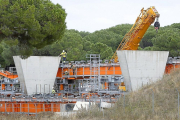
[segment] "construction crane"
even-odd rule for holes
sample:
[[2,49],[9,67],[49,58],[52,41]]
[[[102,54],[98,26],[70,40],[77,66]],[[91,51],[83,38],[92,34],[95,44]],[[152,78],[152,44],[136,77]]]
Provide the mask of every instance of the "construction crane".
[[[139,45],[139,43],[143,37],[145,33],[149,27],[155,20],[156,17],[157,19],[157,20],[154,25],[154,26],[157,32],[158,28],[159,30],[160,25],[158,21],[158,19],[160,15],[157,10],[156,10],[154,6],[151,7],[146,10],[145,11],[143,7],[141,10],[141,13],[140,14],[136,20],[134,24],[130,30],[124,37],[117,49],[116,51],[119,50],[137,50]],[[111,59],[111,62],[113,59],[116,64],[118,61],[117,53],[115,52]]]

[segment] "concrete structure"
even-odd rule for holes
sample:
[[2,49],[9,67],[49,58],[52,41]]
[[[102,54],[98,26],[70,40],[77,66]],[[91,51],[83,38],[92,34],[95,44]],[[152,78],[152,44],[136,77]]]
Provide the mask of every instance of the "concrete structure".
[[125,50],[119,50],[121,51],[117,51],[118,59],[120,63],[120,65],[122,72],[123,77],[124,75],[124,80],[126,87],[126,88],[128,91],[132,91],[136,90],[142,86],[143,85],[148,84],[152,82],[154,82],[162,78],[164,73],[166,64],[168,57],[169,52],[167,51],[143,51]]
[[91,105],[95,105],[95,102],[85,102],[77,101],[73,109],[74,111],[78,110],[82,110],[80,109],[85,108],[87,110]]
[[20,81],[21,88],[24,89],[24,93],[30,95],[32,94],[47,93],[51,92],[53,86],[55,81],[59,65],[61,57],[43,56],[30,56],[30,57],[26,59],[22,59],[18,56],[13,56],[18,75],[18,78]]

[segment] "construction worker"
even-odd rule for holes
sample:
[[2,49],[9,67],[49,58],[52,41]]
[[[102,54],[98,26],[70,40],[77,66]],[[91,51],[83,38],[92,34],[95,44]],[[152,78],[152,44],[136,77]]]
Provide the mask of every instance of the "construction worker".
[[67,70],[63,73],[66,75],[69,75],[69,72]]
[[71,68],[73,71],[73,75],[75,75],[75,73],[76,67],[74,63],[72,66],[71,64]]
[[63,57],[63,61],[61,62],[65,63],[67,53],[63,50],[63,52],[58,56],[62,56]]
[[55,94],[56,93],[54,89],[54,86],[52,89],[52,94]]

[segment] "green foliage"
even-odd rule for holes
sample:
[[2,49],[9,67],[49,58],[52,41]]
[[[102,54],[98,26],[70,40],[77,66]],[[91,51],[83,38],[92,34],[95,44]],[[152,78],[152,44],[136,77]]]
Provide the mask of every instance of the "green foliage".
[[140,47],[144,48],[149,46],[153,46],[152,39],[152,38],[156,36],[157,33],[156,32],[154,29],[154,27],[150,26],[149,28],[142,39],[140,43]]
[[148,51],[152,51],[153,49],[154,48],[149,46],[147,47],[146,47],[142,50]]
[[51,49],[51,45],[48,45],[43,48],[41,49],[33,49],[33,55],[36,56],[51,56],[49,49],[50,50]]
[[101,31],[97,31],[91,34],[90,34],[83,38],[84,40],[89,41],[92,43],[95,43],[100,42],[107,45],[107,46],[112,47],[112,48],[114,52],[117,48],[119,44],[123,38],[123,36],[112,32],[113,31],[103,30],[99,30]]
[[138,47],[138,50],[144,50],[140,47]]
[[93,44],[89,41],[85,40],[83,42],[83,50],[88,51],[92,50],[91,49],[91,44]]
[[81,56],[83,52],[83,41],[81,36],[76,31],[72,30],[67,30],[64,35],[64,36],[61,41],[56,42],[56,43],[51,45],[50,54],[53,55],[57,56],[63,51],[61,50],[65,50],[67,53],[67,60],[71,61],[76,60],[80,60],[82,56]]
[[79,33],[81,36],[83,38],[91,33],[88,32],[82,31],[81,31]]
[[117,34],[120,35],[124,36],[131,28],[132,26],[132,24],[120,24],[122,25],[118,25],[114,27],[109,28],[108,31],[112,31],[112,32]]
[[[0,55],[0,61],[1,67],[5,67],[6,65],[4,58],[3,59],[2,55]],[[3,46],[1,44],[0,46],[0,54],[2,54],[3,50]]]
[[[116,50],[119,45],[119,44],[123,38],[123,35],[128,32],[132,25],[126,24],[122,25],[118,25],[114,27],[103,30],[98,31],[91,33],[83,31],[79,31],[71,29],[72,30],[65,30],[64,36],[63,36],[61,40],[59,39],[53,43],[44,47],[45,48],[38,49],[33,47],[31,48],[28,46],[23,46],[28,48],[22,50],[18,50],[24,47],[19,47],[19,40],[15,39],[7,39],[3,41],[0,47],[0,52],[2,53],[0,59],[0,64],[13,64],[13,61],[12,56],[17,55],[24,54],[29,55],[33,53],[33,55],[38,56],[58,56],[64,49],[67,53],[67,60],[70,61],[82,60],[86,60],[86,54],[100,54],[102,60],[111,58],[113,54]],[[180,23],[176,23],[171,25],[163,27],[162,26],[159,30],[157,34],[153,26],[150,26],[149,28],[142,39],[139,47],[138,50],[158,50],[162,51],[163,50],[170,51],[170,55],[171,57],[176,56],[180,56],[180,29],[178,28],[179,24]],[[19,52],[23,51],[23,53]],[[16,44],[18,45],[13,45]]]
[[112,48],[107,46],[108,45],[98,42],[96,43],[91,45],[91,52],[90,50],[91,54],[100,54],[102,60],[103,59],[110,59],[112,57],[113,53]]
[[31,55],[34,48],[38,48],[36,49],[42,48],[47,45],[51,44],[60,39],[63,37],[64,31],[66,27],[65,21],[66,15],[65,10],[58,4],[54,5],[51,1],[47,0],[0,0],[0,36],[1,40],[3,40],[9,45],[16,45],[17,50],[18,50],[20,55],[24,58],[26,58]]
[[[64,49],[67,53],[67,60],[72,61],[85,59],[86,54],[100,54],[102,59],[110,59],[113,54],[116,50],[123,38],[125,34],[129,31],[132,26],[131,24],[125,24],[119,25],[106,29],[98,31],[91,33],[84,31],[72,30],[66,30],[66,25],[65,21],[66,15],[65,11],[60,4],[54,4],[49,0],[0,0],[0,40],[1,44],[0,49],[0,64],[6,65],[13,64],[12,56],[19,55],[23,58],[27,58],[31,55],[44,56],[58,56]],[[180,23],[175,23],[166,27],[161,27],[158,33],[156,33],[153,26],[150,26],[142,39],[140,43],[139,50],[163,50],[170,51],[170,56],[180,56]]]
[[13,64],[14,63],[12,55],[13,56],[19,55],[19,53],[18,48],[19,50],[18,46],[11,46],[11,47],[3,43],[2,42],[3,48],[3,53],[2,51],[1,56],[4,58],[0,61],[1,65],[3,63],[7,65]]
[[175,23],[171,25],[173,28],[177,28],[180,29],[180,23]]
[[0,45],[0,55],[3,51],[3,47],[4,46]]
[[174,57],[175,56],[180,56],[180,29],[174,28],[166,28],[159,30],[159,33],[152,39],[153,41],[153,50],[168,51],[170,51],[170,56]]

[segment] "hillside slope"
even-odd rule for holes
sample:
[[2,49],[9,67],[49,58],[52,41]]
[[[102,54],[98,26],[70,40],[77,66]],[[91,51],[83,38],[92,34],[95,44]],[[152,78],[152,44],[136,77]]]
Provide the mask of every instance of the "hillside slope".
[[121,97],[117,103],[110,109],[104,110],[104,116],[102,110],[101,112],[97,110],[97,109],[87,113],[84,112],[77,115],[78,119],[84,119],[89,118],[94,119],[121,120],[119,119],[128,120],[136,119],[141,120],[150,120],[148,119],[158,120],[162,119],[171,120],[178,119],[178,90],[180,93],[180,70],[177,70],[172,72],[172,73],[168,75],[164,75],[163,79],[149,85],[143,87],[137,91]]

